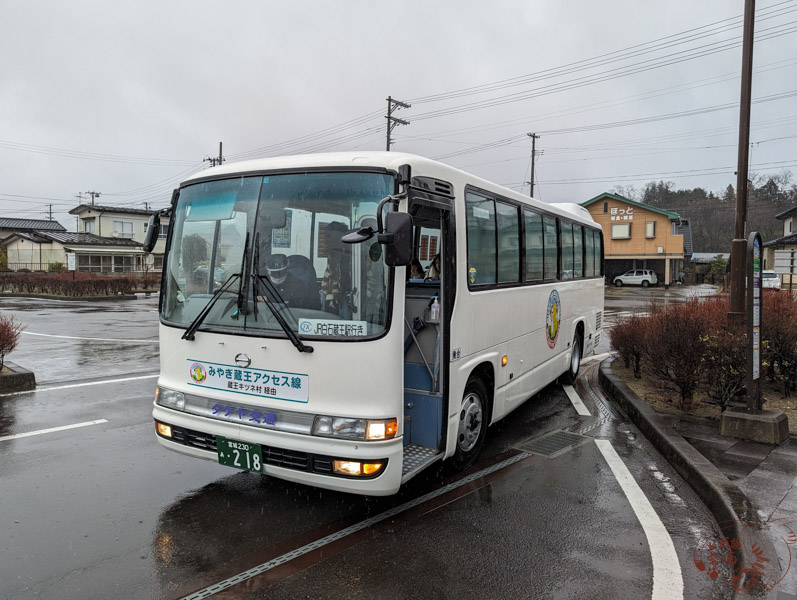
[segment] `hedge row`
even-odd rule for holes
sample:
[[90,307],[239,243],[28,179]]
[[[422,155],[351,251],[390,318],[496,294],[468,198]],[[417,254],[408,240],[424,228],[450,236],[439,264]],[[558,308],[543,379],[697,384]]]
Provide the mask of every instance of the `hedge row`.
[[110,296],[130,293],[133,283],[129,277],[109,277],[75,272],[52,275],[48,275],[36,273],[0,273],[0,291],[22,293],[55,295],[76,297],[81,296]]
[[[663,387],[678,392],[681,409],[688,410],[695,407],[695,394],[702,393],[724,410],[732,399],[745,391],[747,370],[746,358],[747,340],[746,326],[742,323],[728,322],[728,300],[718,298],[705,300],[694,299],[683,303],[665,305],[654,303],[649,305],[647,314],[631,316],[620,320],[610,333],[612,346],[638,379],[644,373],[652,377]],[[785,398],[797,380],[797,301],[788,294],[765,290],[763,301],[762,330],[762,366],[764,374],[771,381],[781,384]]]

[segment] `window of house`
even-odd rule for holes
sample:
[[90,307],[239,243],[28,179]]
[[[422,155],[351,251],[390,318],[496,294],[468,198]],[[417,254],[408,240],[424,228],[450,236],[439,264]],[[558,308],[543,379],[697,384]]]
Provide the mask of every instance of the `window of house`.
[[128,239],[133,239],[133,223],[128,221],[113,221],[113,231],[116,237]]
[[167,238],[169,225],[167,224],[161,224],[160,227],[159,235],[159,239],[163,239]]
[[604,202],[603,205],[603,211],[604,213],[608,213],[608,202]]
[[83,219],[83,231],[86,233],[95,233],[95,217],[90,217],[92,218],[87,218]]
[[655,238],[655,230],[656,222],[646,221],[645,226],[645,238]]
[[612,225],[612,239],[630,239],[631,235],[631,223],[617,223]]

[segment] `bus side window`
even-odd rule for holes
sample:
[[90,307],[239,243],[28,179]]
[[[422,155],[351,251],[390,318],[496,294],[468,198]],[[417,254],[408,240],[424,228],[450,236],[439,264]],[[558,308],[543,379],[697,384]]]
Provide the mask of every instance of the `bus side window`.
[[468,278],[470,285],[491,284],[496,283],[496,236],[495,205],[493,200],[469,192],[466,193]]
[[527,210],[524,211],[525,223],[526,268],[525,280],[526,282],[543,280],[543,235],[542,216],[536,213]]
[[558,236],[556,219],[552,217],[543,217],[544,235],[544,247],[543,251],[544,259],[544,280],[553,280],[557,279]]

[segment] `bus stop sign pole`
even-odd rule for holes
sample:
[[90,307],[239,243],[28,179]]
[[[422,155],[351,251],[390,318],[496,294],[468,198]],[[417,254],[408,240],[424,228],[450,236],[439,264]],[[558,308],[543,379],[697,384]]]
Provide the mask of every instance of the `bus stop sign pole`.
[[747,241],[747,374],[747,406],[749,410],[762,410],[761,380],[761,341],[762,307],[763,296],[762,291],[761,254],[762,246],[761,236],[756,232],[751,232]]

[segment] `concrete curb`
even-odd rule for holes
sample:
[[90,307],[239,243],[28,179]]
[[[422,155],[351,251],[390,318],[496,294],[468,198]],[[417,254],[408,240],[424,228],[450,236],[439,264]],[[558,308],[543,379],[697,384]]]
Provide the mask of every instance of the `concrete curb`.
[[13,373],[0,373],[0,392],[11,392],[33,390],[36,386],[35,377],[34,373],[6,359],[3,364],[13,371]]
[[[634,424],[695,491],[710,511],[718,523],[731,522],[729,526],[723,526],[723,530],[732,538],[743,539],[741,521],[755,523],[759,521],[758,515],[746,495],[715,466],[671,427],[666,424],[645,401],[641,399],[618,377],[611,371],[611,365],[615,358],[607,358],[601,362],[598,375],[602,390],[620,406]],[[751,564],[755,561],[743,555],[740,549],[736,555],[741,564]],[[768,539],[766,545],[769,549],[774,547],[773,540]],[[769,537],[766,531],[758,529],[758,535]]]

